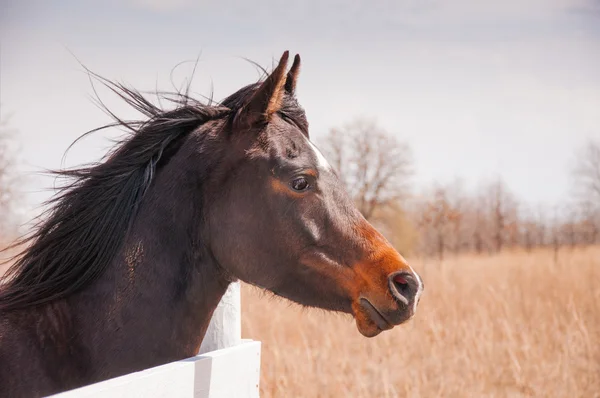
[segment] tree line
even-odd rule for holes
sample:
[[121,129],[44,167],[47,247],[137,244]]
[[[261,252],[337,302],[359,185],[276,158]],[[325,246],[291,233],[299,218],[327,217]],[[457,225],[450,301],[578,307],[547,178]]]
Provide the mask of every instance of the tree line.
[[402,251],[443,258],[447,255],[466,252],[493,253],[504,249],[521,248],[529,251],[541,247],[559,248],[565,246],[573,247],[600,243],[600,142],[590,140],[576,155],[578,165],[571,171],[572,183],[571,202],[550,207],[528,204],[518,198],[500,177],[481,184],[475,190],[465,190],[459,180],[443,184],[435,183],[417,194],[411,181],[414,174],[412,156],[409,145],[383,129],[373,121],[358,119],[341,127],[333,128],[321,138],[320,143],[365,217],[382,229],[388,238]]

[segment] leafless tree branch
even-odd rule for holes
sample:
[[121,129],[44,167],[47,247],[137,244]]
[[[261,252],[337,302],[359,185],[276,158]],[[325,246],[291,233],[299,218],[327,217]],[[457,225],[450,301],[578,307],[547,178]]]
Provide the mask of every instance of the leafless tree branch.
[[342,127],[332,129],[323,139],[321,145],[360,210],[367,219],[371,219],[376,213],[389,204],[406,196],[408,192],[410,178],[413,173],[413,167],[412,154],[409,146],[377,125],[373,120],[363,119],[357,119]]

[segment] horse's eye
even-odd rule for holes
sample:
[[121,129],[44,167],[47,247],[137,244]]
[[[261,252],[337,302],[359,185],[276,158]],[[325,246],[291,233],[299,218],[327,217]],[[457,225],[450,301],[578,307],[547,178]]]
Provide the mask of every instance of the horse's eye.
[[306,178],[304,177],[298,177],[291,182],[291,186],[294,190],[298,191],[302,191],[306,190],[309,186],[309,184]]

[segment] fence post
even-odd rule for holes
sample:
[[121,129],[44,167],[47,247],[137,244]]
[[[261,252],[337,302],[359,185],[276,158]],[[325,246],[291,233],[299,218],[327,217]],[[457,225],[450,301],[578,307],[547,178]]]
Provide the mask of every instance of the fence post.
[[214,312],[198,353],[200,354],[237,345],[241,343],[241,305],[240,282],[230,283],[228,288]]

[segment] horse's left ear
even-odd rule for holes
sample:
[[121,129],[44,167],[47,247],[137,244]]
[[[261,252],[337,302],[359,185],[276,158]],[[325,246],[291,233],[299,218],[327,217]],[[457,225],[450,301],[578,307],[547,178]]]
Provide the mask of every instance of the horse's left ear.
[[236,122],[248,127],[269,121],[272,115],[281,108],[284,92],[284,86],[286,83],[286,71],[289,55],[289,51],[285,51],[280,60],[278,65],[255,92],[250,99],[239,111],[236,117]]

